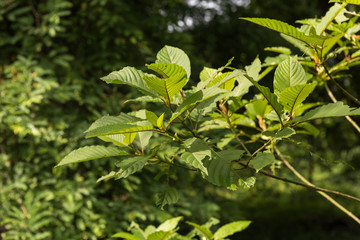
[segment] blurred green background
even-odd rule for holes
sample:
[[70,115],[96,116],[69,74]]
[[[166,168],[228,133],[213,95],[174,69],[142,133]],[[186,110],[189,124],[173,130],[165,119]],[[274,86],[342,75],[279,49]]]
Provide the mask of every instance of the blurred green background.
[[[133,220],[142,225],[158,223],[172,216],[184,216],[186,220],[202,223],[213,217],[219,218],[222,223],[238,220],[253,220],[252,225],[233,239],[358,239],[360,232],[359,226],[314,192],[263,177],[259,177],[255,188],[244,192],[232,192],[213,186],[198,178],[185,172],[177,176],[180,200],[176,205],[167,207],[164,212],[155,206],[153,195],[160,191],[161,183],[154,180],[156,173],[147,169],[124,180],[95,183],[97,179],[113,166],[111,159],[70,166],[53,172],[53,168],[59,160],[73,149],[93,143],[92,139],[83,139],[83,133],[92,121],[106,114],[114,115],[141,108],[133,103],[125,103],[125,99],[134,98],[139,93],[125,86],[106,85],[99,78],[128,65],[143,69],[145,64],[154,61],[156,52],[166,44],[183,49],[191,59],[193,72],[191,81],[196,82],[199,73],[203,66],[218,68],[225,64],[230,57],[235,57],[233,66],[240,68],[250,63],[258,55],[262,60],[270,54],[264,51],[264,47],[288,45],[278,34],[237,19],[241,17],[265,17],[277,19],[293,24],[299,19],[322,16],[331,5],[325,0],[218,0],[135,0],[131,1],[109,0],[68,1],[64,0],[0,0],[0,239],[103,239],[119,231],[125,231]],[[317,138],[309,137],[308,142],[318,155],[314,156],[296,146],[291,149],[283,149],[298,160],[294,165],[316,184],[360,196],[359,176],[354,169],[360,167],[360,153],[359,138],[348,123],[340,119],[321,121],[321,133]],[[359,216],[359,204],[346,200],[338,200]],[[360,89],[360,83],[345,86],[356,96]],[[315,100],[329,102],[324,92],[319,92]],[[351,70],[355,80],[359,74],[357,67]]]

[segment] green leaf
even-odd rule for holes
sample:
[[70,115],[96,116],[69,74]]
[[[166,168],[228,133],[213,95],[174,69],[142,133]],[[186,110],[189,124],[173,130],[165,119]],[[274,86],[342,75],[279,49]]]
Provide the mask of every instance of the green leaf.
[[338,41],[339,40],[345,35],[343,34],[339,34],[332,37],[328,38],[324,41],[324,42],[323,46],[321,50],[321,54],[323,58],[332,48]]
[[301,65],[296,59],[296,58],[289,56],[289,58],[279,64],[279,65],[276,69],[274,79],[274,92],[277,96],[278,95],[285,89],[292,86],[304,84],[307,82],[306,77],[305,71]]
[[186,152],[181,155],[181,159],[188,165],[198,169],[205,173],[207,175],[208,175],[208,171],[207,170],[204,166],[202,160],[198,160],[198,158],[196,158],[194,154],[189,152]]
[[175,76],[180,73],[185,75],[185,79],[186,77],[186,73],[183,67],[173,63],[155,63],[151,64],[146,64],[147,68],[156,72],[161,75],[162,75],[163,78],[169,78]]
[[347,4],[334,4],[327,12],[323,18],[321,20],[316,26],[316,34],[321,36],[330,24],[341,11],[346,5]]
[[124,232],[120,232],[118,233],[117,233],[111,236],[111,238],[121,238],[129,240],[142,240],[142,239],[136,236],[129,233]]
[[160,230],[163,231],[170,231],[174,230],[177,226],[179,222],[180,221],[184,218],[181,216],[178,217],[172,218],[167,220],[160,225],[158,226],[157,230],[160,231]]
[[174,75],[168,78],[163,79],[155,76],[149,75],[143,75],[143,78],[149,88],[154,90],[156,92],[161,96],[165,98],[168,102],[171,102],[172,98],[186,85],[186,74],[185,72],[181,72]]
[[102,136],[107,135],[132,133],[144,131],[149,131],[153,129],[152,126],[140,126],[133,124],[119,123],[121,124],[117,124],[107,125],[95,128],[90,131],[88,129],[88,131],[85,137],[88,138]]
[[164,116],[164,112],[157,120],[157,127],[160,129],[164,129],[163,122]]
[[330,0],[329,3],[336,3],[334,2],[342,3],[346,3],[356,5],[360,5],[360,4],[359,0]]
[[146,118],[152,125],[156,127],[157,125],[158,118],[156,114],[150,111],[145,110],[146,112]]
[[313,59],[318,59],[317,54],[315,50],[307,45],[307,44],[297,39],[296,39],[284,34],[281,34],[282,39],[283,38],[294,46],[296,47],[309,56]]
[[184,51],[178,48],[166,45],[166,46],[161,49],[157,54],[157,58],[156,63],[174,63],[180,66],[186,71],[187,79],[189,79],[191,74],[191,68],[190,61],[188,57]]
[[290,55],[291,54],[291,50],[289,48],[283,47],[268,47],[264,49],[266,51],[275,52],[277,53]]
[[136,133],[128,133],[126,134],[116,134],[103,136],[99,136],[99,140],[100,139],[106,142],[111,142],[116,145],[121,146],[126,146],[132,143],[134,140],[136,136]]
[[207,227],[199,225],[198,224],[187,221],[186,223],[192,226],[196,229],[202,233],[207,240],[212,240],[213,238],[214,237],[212,232]]
[[207,168],[209,173],[206,179],[213,184],[218,186],[229,187],[234,183],[235,176],[235,172],[231,168],[232,161],[235,160],[240,159],[244,151],[242,150],[223,150],[225,151],[216,152],[211,159],[205,162]]
[[200,73],[199,77],[201,81],[205,81],[211,78],[215,78],[218,73],[217,69],[210,68],[204,67],[202,71]]
[[217,230],[214,235],[214,240],[218,240],[223,239],[234,234],[235,233],[239,232],[245,229],[250,225],[251,221],[235,221],[237,222],[232,222],[228,224],[224,225]]
[[285,89],[280,93],[279,97],[279,101],[284,107],[284,108],[292,114],[297,107],[305,100],[314,89],[317,84],[315,83],[311,83],[313,84],[305,84],[292,86]]
[[271,93],[269,88],[260,85],[249,76],[246,76],[247,79],[258,89],[268,102],[274,110],[276,113],[280,121],[281,125],[283,125],[281,115],[283,111],[283,109],[282,105],[278,103],[277,97],[275,94]]
[[261,62],[258,57],[256,57],[253,62],[249,66],[245,66],[246,74],[253,78],[256,82],[258,80],[260,71],[261,71]]
[[73,163],[77,163],[106,157],[121,156],[128,155],[130,154],[124,151],[123,151],[116,147],[93,146],[92,146],[87,146],[72,151],[59,162],[55,167],[57,167]]
[[356,115],[360,115],[360,108],[352,108],[347,105],[344,105],[343,102],[335,102],[337,103],[332,103],[318,107],[306,113],[302,116],[295,118],[292,122],[296,125],[300,123],[317,119],[333,117],[339,117]]
[[174,204],[179,200],[179,195],[178,191],[174,188],[170,187],[166,187],[168,188],[162,193],[156,195],[156,205],[163,209],[165,205],[169,205]]
[[227,92],[226,90],[215,87],[211,87],[206,89],[200,90],[194,93],[187,98],[176,110],[173,114],[169,121],[169,124],[173,121],[183,113],[188,110],[190,110],[194,109],[197,105],[206,100],[214,96]]
[[85,132],[85,133],[93,130],[93,129],[108,125],[116,124],[121,123],[130,123],[140,121],[141,119],[136,117],[121,113],[119,116],[107,116],[109,115],[104,116],[97,120],[93,123],[91,125]]
[[288,138],[293,135],[296,134],[295,130],[289,127],[286,127],[282,129],[276,133],[273,139],[273,141],[277,141],[285,138]]
[[[208,88],[213,86],[218,83],[217,87],[230,91],[233,89],[235,83],[235,79],[234,73],[232,76],[232,72],[228,72],[224,73],[219,73],[206,87]],[[219,83],[222,82],[224,83]],[[232,77],[233,75],[234,77]]]
[[323,42],[325,38],[320,36],[308,36],[301,32],[299,30],[292,26],[286,23],[276,20],[265,18],[239,18],[241,19],[249,21],[259,25],[267,28],[284,34],[304,42],[312,46],[322,46]]
[[157,231],[153,233],[148,236],[147,240],[166,240],[170,238],[171,237],[173,236],[176,231],[177,230],[173,230],[171,231]]
[[199,169],[207,175],[208,173],[207,169],[204,166],[202,161],[207,157],[211,157],[211,150],[209,146],[203,141],[199,139],[195,138],[190,138],[192,139],[189,139],[184,142],[188,152],[183,153],[181,157],[182,160],[191,166],[195,167],[195,168]]
[[254,177],[250,177],[245,180],[245,181],[240,178],[239,177],[238,185],[239,183],[239,187],[241,187],[243,189],[249,189],[255,186],[256,180],[256,178]]
[[255,168],[257,172],[265,167],[275,161],[275,157],[274,156],[271,152],[267,151],[263,151],[265,152],[261,152],[257,153],[256,157],[255,158],[251,160],[250,165]]
[[137,88],[142,92],[148,95],[155,96],[157,96],[156,92],[155,92],[147,87],[146,84],[143,79],[144,74],[143,72],[132,67],[126,67],[119,71],[114,71],[110,73],[110,74],[106,76],[101,78],[101,80],[102,80],[109,84],[124,84]]
[[136,156],[138,157],[134,157],[123,160],[119,163],[116,165],[121,169],[114,175],[115,179],[126,178],[130,175],[141,170],[147,162],[150,157],[151,156]]

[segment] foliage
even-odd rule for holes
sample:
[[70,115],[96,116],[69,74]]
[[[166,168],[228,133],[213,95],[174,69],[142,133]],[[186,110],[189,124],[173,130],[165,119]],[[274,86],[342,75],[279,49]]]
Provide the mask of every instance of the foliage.
[[[242,18],[279,32],[298,41],[295,45],[300,47],[311,58],[279,55],[273,83],[274,93],[267,87],[260,84],[259,80],[270,71],[265,70],[261,74],[261,62],[257,60],[243,70],[230,67],[232,59],[224,66],[218,69],[204,68],[200,75],[200,81],[187,90],[182,90],[190,76],[184,72],[190,65],[188,56],[181,50],[175,47],[166,46],[157,53],[156,62],[147,66],[161,76],[156,76],[143,73],[134,78],[127,77],[125,82],[121,73],[130,67],[108,75],[102,79],[108,83],[117,82],[138,88],[143,94],[162,100],[156,112],[142,110],[131,112],[128,116],[135,116],[139,119],[122,119],[119,124],[108,123],[100,119],[96,121],[102,127],[87,130],[87,137],[114,136],[125,138],[129,134],[139,134],[138,138],[133,139],[119,147],[128,150],[128,158],[123,158],[118,165],[118,172],[112,172],[103,179],[124,177],[122,172],[127,170],[127,160],[139,165],[130,174],[140,171],[146,165],[150,167],[158,166],[158,172],[166,176],[168,189],[161,196],[162,206],[176,203],[176,189],[170,187],[169,176],[175,174],[177,167],[198,173],[206,180],[215,185],[225,187],[233,191],[254,185],[255,174],[258,173],[292,183],[293,181],[275,175],[276,159],[280,160],[306,184],[294,183],[316,190],[358,200],[348,195],[316,187],[310,183],[293,168],[278,149],[279,145],[288,144],[290,137],[299,139],[304,134],[316,135],[314,128],[304,127],[310,121],[326,118],[351,116],[360,114],[360,108],[353,108],[335,100],[327,90],[334,103],[321,104],[313,103],[303,103],[314,90],[330,80],[336,83],[337,73],[346,70],[350,64],[345,60],[328,69],[327,63],[335,53],[330,51],[338,43],[342,48],[334,51],[352,51],[357,48],[357,42],[339,40],[354,26],[357,18],[337,17],[340,13],[344,13],[345,5],[334,5],[321,21],[304,20],[305,26],[299,29],[277,20],[258,18]],[[244,81],[255,86],[260,93],[248,101],[243,98],[249,87]],[[79,162],[79,158],[68,156],[56,166],[66,163]],[[342,88],[344,93],[357,104],[358,100]],[[360,220],[346,210],[342,210],[360,224]],[[306,72],[300,62],[314,68]],[[141,133],[149,133],[147,141],[142,141]],[[213,237],[200,227],[199,228],[209,239]],[[244,127],[256,130],[251,132],[246,130],[238,131]],[[252,178],[247,178],[249,172],[254,171]],[[354,127],[360,131],[356,123],[351,122]],[[233,134],[229,141],[227,131]],[[263,170],[269,167],[272,173]],[[227,144],[218,144],[226,140]],[[171,155],[167,150],[172,148]],[[243,151],[238,152],[239,146]]]
[[120,232],[113,235],[112,238],[119,238],[135,240],[139,240],[152,239],[157,240],[176,239],[180,239],[184,240],[189,239],[198,239],[197,237],[208,240],[220,240],[232,235],[243,230],[247,228],[251,222],[249,221],[240,221],[229,223],[220,227],[217,231],[213,233],[209,228],[219,223],[219,220],[213,218],[204,224],[200,225],[190,222],[186,223],[193,226],[193,230],[188,233],[189,234],[183,235],[177,233],[179,230],[178,224],[182,219],[182,217],[175,217],[167,220],[157,227],[151,225],[146,227],[145,230],[142,229],[134,222],[130,228],[132,234],[125,232]]

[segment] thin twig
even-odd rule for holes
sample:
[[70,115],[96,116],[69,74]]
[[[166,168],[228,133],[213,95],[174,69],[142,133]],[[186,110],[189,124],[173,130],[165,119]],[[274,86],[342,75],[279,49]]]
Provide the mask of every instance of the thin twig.
[[[276,179],[286,182],[296,185],[300,186],[317,191],[332,194],[353,200],[359,202],[360,202],[360,198],[359,198],[346,194],[340,192],[322,188],[318,187],[314,185],[311,186],[311,185],[304,184],[300,182],[295,181],[282,177],[274,175],[273,174],[263,170],[259,170],[258,173],[260,173],[266,176]],[[257,170],[254,168],[250,166],[248,166],[244,163],[238,162],[237,163],[256,172]]]
[[[335,103],[337,102],[337,100],[328,86],[326,82],[324,82],[325,88],[327,92],[327,93],[331,100]],[[350,124],[360,133],[360,128],[354,120],[349,116],[345,116],[345,117]]]
[[[357,217],[351,212],[345,208],[335,200],[323,191],[317,190],[317,192],[329,201],[346,214],[354,220],[359,224],[360,224],[360,219]],[[275,147],[275,150],[282,161],[296,176],[308,186],[314,187],[318,188],[310,182],[301,175],[285,158],[278,149],[278,148]],[[355,200],[355,201],[359,201],[360,199],[357,198],[346,194],[348,196],[343,196],[345,195],[343,193],[339,194],[336,193],[336,196],[337,195],[349,198]],[[332,190],[331,192],[327,192],[335,194]]]
[[326,64],[322,64],[323,67],[331,82],[339,89],[348,97],[353,100],[356,104],[360,105],[360,101],[355,97],[343,88],[340,84],[335,81],[335,80],[331,75],[325,65]]

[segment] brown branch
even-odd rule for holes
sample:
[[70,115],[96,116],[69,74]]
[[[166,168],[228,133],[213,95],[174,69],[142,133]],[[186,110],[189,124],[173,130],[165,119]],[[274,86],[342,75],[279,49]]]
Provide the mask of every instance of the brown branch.
[[[351,99],[357,104],[360,105],[360,101],[355,97],[343,88],[340,84],[335,81],[335,80],[331,75],[325,65],[326,64],[322,64],[322,65],[324,68],[324,69],[330,80],[336,87],[342,91],[344,95],[345,95]],[[326,82],[325,80],[324,82]]]
[[[329,201],[346,214],[354,220],[359,224],[360,224],[360,219],[357,217],[351,212],[345,208],[335,200],[327,194],[325,192],[341,196],[352,199],[352,200],[359,201],[360,199],[357,198],[349,195],[333,191],[326,191],[316,190],[317,192]],[[278,149],[275,146],[275,150],[282,161],[296,176],[308,186],[310,187],[314,187],[318,188],[302,176],[285,158]]]
[[[328,95],[330,98],[334,103],[338,102],[337,100],[328,86],[326,82],[325,80],[324,85]],[[345,116],[345,117],[350,124],[358,131],[359,134],[360,132],[360,128],[354,120],[349,116]]]

